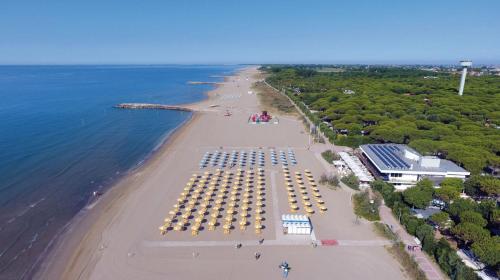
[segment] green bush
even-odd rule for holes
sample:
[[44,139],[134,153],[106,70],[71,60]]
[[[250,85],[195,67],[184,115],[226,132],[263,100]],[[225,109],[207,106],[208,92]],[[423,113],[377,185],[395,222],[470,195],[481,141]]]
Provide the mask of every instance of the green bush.
[[[380,220],[379,211],[380,202],[381,202],[380,198],[376,196],[371,199],[368,191],[364,191],[353,195],[353,199],[354,209],[355,214],[364,218],[368,220],[373,221]],[[373,199],[373,203],[369,202]]]
[[324,159],[329,163],[331,164],[334,160],[339,160],[340,158],[340,156],[338,154],[331,150],[327,150],[321,153],[321,154]]
[[355,190],[359,190],[359,181],[357,177],[353,174],[352,173],[346,176],[342,177],[341,181],[349,187]]

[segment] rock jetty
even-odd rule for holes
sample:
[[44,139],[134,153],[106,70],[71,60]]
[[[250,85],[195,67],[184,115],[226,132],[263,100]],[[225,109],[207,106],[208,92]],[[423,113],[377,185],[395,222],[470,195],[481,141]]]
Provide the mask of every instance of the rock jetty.
[[160,104],[140,103],[120,103],[122,104],[115,105],[114,108],[125,109],[147,109],[166,110],[170,110],[187,111],[191,112],[193,110],[192,109],[185,107],[181,106],[169,105]]

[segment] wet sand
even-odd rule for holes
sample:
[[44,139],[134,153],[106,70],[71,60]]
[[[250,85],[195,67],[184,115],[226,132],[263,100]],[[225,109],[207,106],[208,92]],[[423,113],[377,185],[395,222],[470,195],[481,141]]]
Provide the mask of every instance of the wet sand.
[[[248,93],[256,78],[257,68],[248,68],[229,78],[216,89],[210,92],[207,100],[187,106],[195,111],[192,119],[175,133],[171,138],[147,164],[117,184],[72,225],[41,269],[38,278],[45,279],[258,279],[280,278],[281,272],[277,266],[285,259],[291,266],[289,279],[401,279],[405,278],[398,263],[387,252],[383,246],[386,241],[376,235],[369,223],[357,222],[352,210],[349,192],[340,189],[335,191],[319,186],[325,205],[328,209],[326,213],[317,212],[310,217],[314,228],[314,236],[298,236],[282,235],[279,219],[281,214],[290,213],[281,167],[270,165],[269,148],[287,151],[290,147],[295,153],[298,164],[290,167],[291,174],[309,169],[317,180],[327,171],[318,156],[307,148],[308,138],[301,121],[292,116],[278,116],[279,124],[256,125],[246,123],[251,113],[259,112],[260,106],[257,95]],[[197,236],[191,236],[191,231],[170,231],[164,236],[157,230],[193,173],[203,174],[216,168],[199,169],[198,163],[205,152],[221,149],[227,152],[234,150],[261,150],[265,152],[265,199],[264,228],[261,234],[256,234],[252,227],[253,223],[243,232],[238,227],[226,236],[219,225],[214,232],[203,228]],[[336,239],[338,246],[320,246],[313,248],[310,244],[315,238],[317,243],[325,239]],[[259,261],[254,258],[255,252],[262,253]],[[242,243],[240,250],[233,246],[238,243]],[[230,111],[233,115],[225,116],[226,111]],[[263,244],[258,243],[258,239],[265,239]],[[237,167],[229,169],[234,173]]]

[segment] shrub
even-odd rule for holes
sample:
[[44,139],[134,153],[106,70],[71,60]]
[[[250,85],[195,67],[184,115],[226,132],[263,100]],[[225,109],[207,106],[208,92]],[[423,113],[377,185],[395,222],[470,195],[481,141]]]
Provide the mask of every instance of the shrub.
[[331,164],[334,160],[339,160],[340,158],[340,156],[338,154],[331,150],[328,150],[321,153],[322,157],[329,163]]
[[325,174],[321,175],[319,182],[320,184],[324,184],[331,188],[337,188],[339,185],[339,181],[338,177],[334,175],[330,176],[329,176]]
[[359,190],[359,181],[357,177],[353,174],[348,174],[350,175],[345,176],[340,180],[349,187],[355,190]]
[[371,201],[370,195],[368,191],[363,192],[353,195],[354,210],[355,214],[364,218],[371,221],[379,220],[380,218],[379,214],[380,198],[376,196],[373,197],[373,204]]

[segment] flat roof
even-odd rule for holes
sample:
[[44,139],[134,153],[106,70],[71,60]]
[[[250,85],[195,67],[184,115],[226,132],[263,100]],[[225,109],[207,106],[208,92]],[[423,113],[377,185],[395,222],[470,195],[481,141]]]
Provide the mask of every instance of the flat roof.
[[[364,145],[361,145],[360,148],[366,156],[379,171],[383,173],[419,173],[426,174],[453,173],[461,175],[470,175],[470,172],[450,161],[445,159],[439,159],[435,157],[429,157],[421,155],[413,149],[404,144],[368,144]],[[434,160],[438,162],[437,166],[422,165],[422,159],[427,160]],[[414,157],[407,157],[406,154],[410,154]]]

